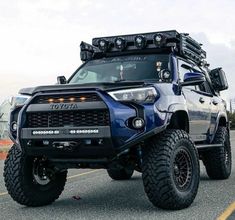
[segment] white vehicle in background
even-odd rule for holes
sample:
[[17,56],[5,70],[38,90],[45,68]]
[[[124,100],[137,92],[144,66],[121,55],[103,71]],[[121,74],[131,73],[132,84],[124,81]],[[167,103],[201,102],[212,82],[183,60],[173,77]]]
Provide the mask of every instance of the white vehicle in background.
[[8,129],[9,117],[10,109],[17,104],[17,105],[20,104],[24,103],[26,98],[25,98],[22,96],[14,96],[16,97],[12,97],[8,99],[7,99],[0,104],[0,139],[8,139]]

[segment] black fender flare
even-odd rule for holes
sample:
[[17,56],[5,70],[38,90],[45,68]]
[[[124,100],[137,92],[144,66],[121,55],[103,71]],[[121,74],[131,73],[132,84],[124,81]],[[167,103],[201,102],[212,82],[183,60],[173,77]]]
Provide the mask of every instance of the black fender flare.
[[171,119],[174,114],[175,113],[181,111],[185,112],[187,114],[188,120],[189,122],[189,116],[187,106],[183,103],[174,103],[170,105],[167,110],[162,110],[158,108],[159,111],[161,112],[168,113],[168,121],[166,122],[170,123]]
[[217,130],[219,125],[219,122],[221,118],[225,118],[226,122],[226,126],[229,133],[230,133],[230,128],[227,114],[224,112],[219,112],[218,117],[217,115],[215,130],[214,128],[213,134],[211,138],[211,142],[213,141]]

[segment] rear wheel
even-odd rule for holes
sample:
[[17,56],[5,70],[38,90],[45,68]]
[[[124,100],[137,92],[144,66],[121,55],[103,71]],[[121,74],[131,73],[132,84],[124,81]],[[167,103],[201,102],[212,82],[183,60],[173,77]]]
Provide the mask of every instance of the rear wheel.
[[63,190],[66,181],[67,171],[60,172],[56,172],[53,168],[48,167],[45,161],[41,158],[30,157],[26,155],[18,149],[16,145],[13,145],[8,154],[7,158],[5,162],[4,173],[4,178],[6,187],[11,197],[17,202],[23,205],[30,206],[41,206],[49,204],[55,201],[59,197]]
[[148,144],[144,149],[143,165],[142,169],[143,175],[142,173],[145,191],[150,201],[156,206],[160,208],[176,210],[188,207],[193,201],[197,193],[200,176],[199,161],[198,154],[193,143],[186,132],[182,130],[167,130],[160,135],[151,139]]
[[218,127],[213,143],[214,144],[221,144],[224,146],[223,147],[215,149],[209,151],[204,153],[202,156],[204,165],[205,165],[208,176],[212,179],[227,179],[230,175],[231,173],[232,161],[231,146],[229,137],[229,133],[226,127]]
[[126,180],[131,178],[134,172],[134,168],[131,166],[125,166],[127,167],[119,168],[113,168],[107,169],[108,174],[112,179],[117,180]]

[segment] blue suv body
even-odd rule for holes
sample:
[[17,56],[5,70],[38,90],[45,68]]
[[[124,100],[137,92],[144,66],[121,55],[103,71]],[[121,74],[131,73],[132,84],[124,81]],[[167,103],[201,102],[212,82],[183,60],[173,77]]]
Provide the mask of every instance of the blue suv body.
[[[143,173],[143,179],[146,192],[151,202],[158,207],[172,209],[179,209],[184,208],[191,204],[196,194],[199,180],[198,154],[203,161],[211,178],[227,178],[231,171],[231,154],[229,138],[229,129],[225,103],[218,93],[228,87],[225,75],[221,68],[210,70],[205,60],[206,52],[202,50],[201,45],[185,34],[180,34],[173,31],[99,38],[94,38],[91,45],[81,42],[81,58],[84,62],[67,81],[64,77],[58,77],[58,85],[21,89],[20,94],[23,101],[17,104],[11,113],[10,128],[10,137],[15,143],[12,149],[13,154],[19,157],[35,158],[33,164],[33,180],[40,184],[48,185],[52,180],[46,170],[50,168],[55,176],[58,171],[64,175],[64,170],[68,168],[106,168],[111,178],[119,180],[130,178],[135,170]],[[169,192],[174,194],[171,199],[164,200],[164,196],[158,184],[163,184],[157,174],[159,169],[163,169],[165,173],[164,180]],[[225,154],[220,163],[221,174],[215,173],[210,156],[220,154],[222,150]],[[12,197],[21,204],[30,205],[43,205],[50,201],[54,201],[55,195],[40,202],[31,200],[25,202],[12,193]],[[6,181],[9,192],[13,190],[13,183]],[[169,178],[169,186],[165,181]],[[165,165],[160,162],[166,160]],[[6,177],[8,172],[6,167]]]

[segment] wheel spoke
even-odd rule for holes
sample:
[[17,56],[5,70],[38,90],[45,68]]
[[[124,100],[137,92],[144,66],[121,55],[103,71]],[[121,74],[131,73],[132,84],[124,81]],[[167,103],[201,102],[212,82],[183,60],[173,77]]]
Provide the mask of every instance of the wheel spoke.
[[189,186],[191,181],[192,175],[192,169],[191,160],[188,152],[184,149],[180,149],[175,156],[174,167],[175,172],[174,173],[175,177],[175,181],[177,186],[180,190],[186,190]]

